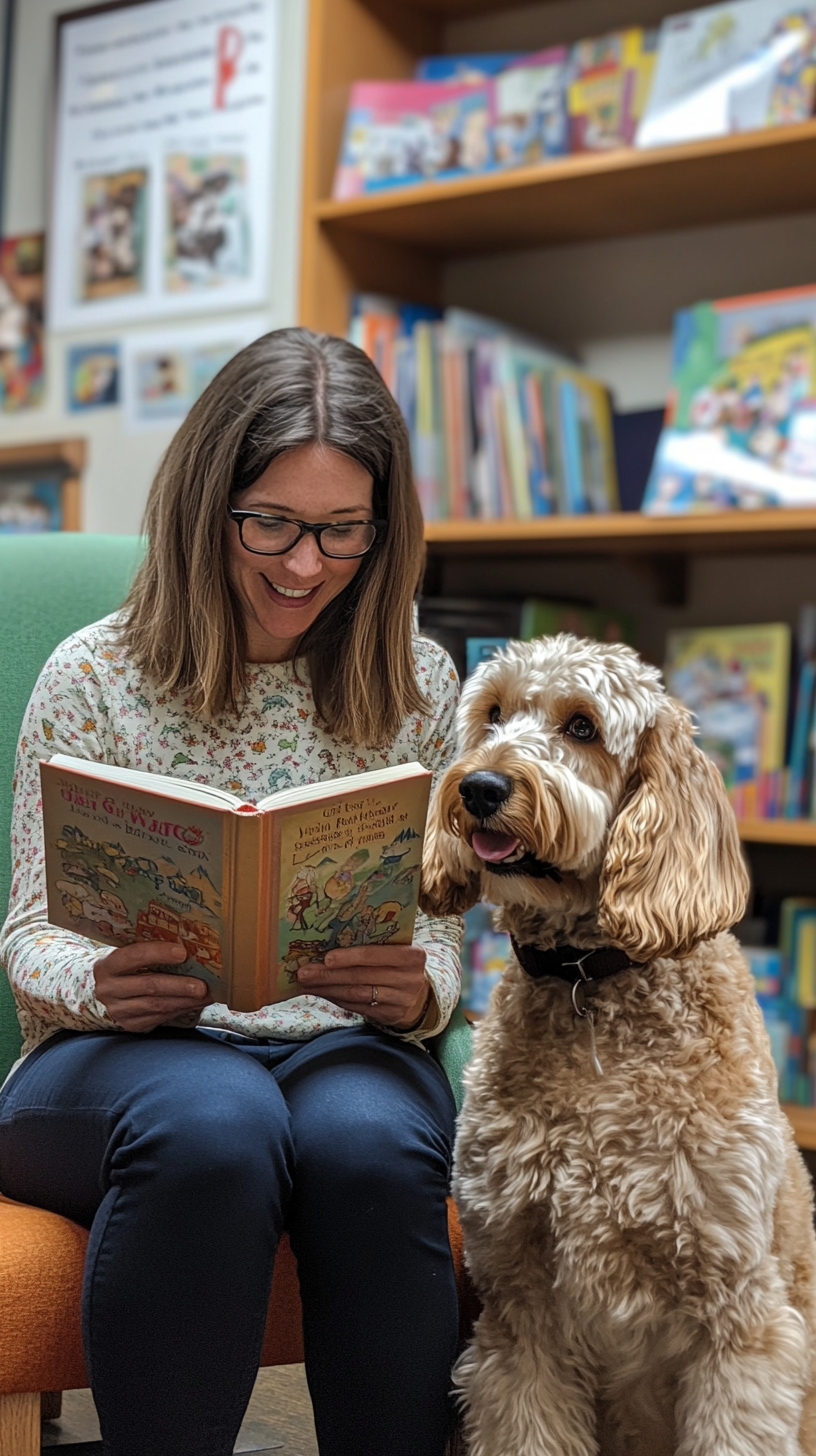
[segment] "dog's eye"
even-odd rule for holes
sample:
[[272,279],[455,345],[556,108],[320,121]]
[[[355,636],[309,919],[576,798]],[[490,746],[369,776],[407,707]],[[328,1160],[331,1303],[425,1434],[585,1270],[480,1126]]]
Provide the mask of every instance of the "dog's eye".
[[500,724],[502,721],[502,714],[500,705],[495,704],[490,709],[488,715],[489,722],[492,724]]
[[564,731],[566,735],[583,742],[593,741],[597,736],[597,729],[590,719],[582,714],[574,714],[565,727]]

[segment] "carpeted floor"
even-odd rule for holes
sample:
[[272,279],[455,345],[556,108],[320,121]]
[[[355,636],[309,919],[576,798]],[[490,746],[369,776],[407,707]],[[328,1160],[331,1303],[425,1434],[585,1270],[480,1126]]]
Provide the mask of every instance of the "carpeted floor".
[[[276,1452],[276,1456],[318,1456],[310,1399],[302,1366],[280,1366],[261,1370],[235,1449],[236,1453]],[[54,1456],[102,1456],[98,1422],[90,1391],[64,1392],[62,1414],[59,1420],[44,1422],[41,1449],[54,1448]]]

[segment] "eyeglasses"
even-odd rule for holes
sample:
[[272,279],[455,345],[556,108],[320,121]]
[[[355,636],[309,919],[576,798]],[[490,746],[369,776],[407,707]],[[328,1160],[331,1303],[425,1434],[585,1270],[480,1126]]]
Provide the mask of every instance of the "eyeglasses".
[[239,511],[227,506],[228,517],[237,523],[242,547],[255,554],[270,555],[283,554],[293,549],[305,534],[313,534],[323,555],[332,558],[345,559],[359,557],[367,553],[374,544],[377,536],[387,523],[381,520],[334,523],[312,523],[251,511]]

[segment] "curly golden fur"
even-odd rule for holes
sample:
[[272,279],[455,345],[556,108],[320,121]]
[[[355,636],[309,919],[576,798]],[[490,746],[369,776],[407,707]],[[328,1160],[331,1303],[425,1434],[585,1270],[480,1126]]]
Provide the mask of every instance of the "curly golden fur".
[[[476,1036],[456,1149],[455,1184],[470,1267],[484,1306],[474,1336],[456,1368],[473,1456],[816,1456],[816,1255],[810,1182],[777,1099],[775,1071],[748,969],[728,928],[743,914],[748,886],[735,823],[718,774],[694,743],[687,711],[665,696],[658,674],[629,649],[559,637],[510,646],[466,684],[460,714],[460,754],[434,798],[421,901],[432,914],[464,910],[481,898],[499,905],[498,923],[524,945],[620,946],[641,964],[597,983],[590,998],[601,1076],[592,1069],[589,1025],[574,1015],[568,984],[551,977],[531,979],[512,958]],[[470,813],[459,790],[467,774],[503,774],[513,790],[491,815]],[[557,869],[560,878],[505,872],[525,853]],[[512,849],[500,873],[483,848],[499,838]]]

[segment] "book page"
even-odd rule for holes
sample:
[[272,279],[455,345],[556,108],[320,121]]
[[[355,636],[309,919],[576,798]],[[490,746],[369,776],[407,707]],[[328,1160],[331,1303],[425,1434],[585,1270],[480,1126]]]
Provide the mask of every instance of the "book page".
[[303,808],[282,811],[278,818],[280,854],[280,887],[277,930],[272,942],[277,945],[277,987],[280,998],[301,994],[296,978],[299,965],[311,960],[322,960],[329,949],[367,944],[411,944],[417,906],[421,859],[431,777],[425,770],[390,785],[352,789],[304,812]]
[[247,807],[239,797],[227,791],[208,785],[167,775],[162,775],[141,770],[135,770],[92,760],[76,758],[70,755],[56,754],[48,762],[69,771],[84,774],[116,784],[129,785],[140,788],[148,793],[163,792],[175,798],[193,803],[214,803],[230,808]]
[[256,807],[259,812],[286,808],[291,805],[302,806],[324,800],[332,800],[343,794],[361,792],[413,778],[423,779],[429,772],[419,762],[404,764],[285,789],[259,800]]
[[[116,946],[142,940],[184,943],[188,960],[165,969],[202,978],[225,1000],[225,928],[224,841],[227,822],[223,812],[144,790],[140,781],[136,786],[97,781],[54,762],[41,764],[48,912],[50,922],[96,941]],[[154,789],[164,781],[157,776],[138,775],[154,779]]]

